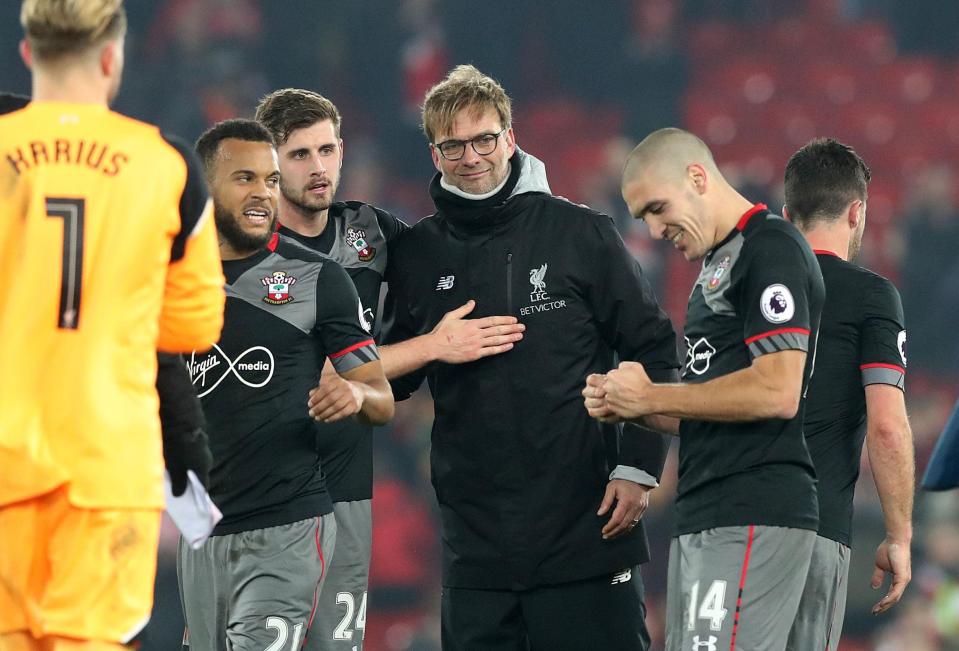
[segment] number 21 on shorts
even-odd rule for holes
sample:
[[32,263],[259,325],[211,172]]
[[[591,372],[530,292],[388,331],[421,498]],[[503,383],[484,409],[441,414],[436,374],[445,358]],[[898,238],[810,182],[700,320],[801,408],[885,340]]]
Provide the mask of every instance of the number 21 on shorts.
[[694,630],[696,626],[696,618],[709,620],[710,629],[714,631],[720,631],[724,620],[727,614],[727,610],[724,606],[727,581],[721,580],[715,580],[711,583],[700,601],[699,597],[700,583],[698,580],[692,584],[689,594],[687,617],[687,630]]

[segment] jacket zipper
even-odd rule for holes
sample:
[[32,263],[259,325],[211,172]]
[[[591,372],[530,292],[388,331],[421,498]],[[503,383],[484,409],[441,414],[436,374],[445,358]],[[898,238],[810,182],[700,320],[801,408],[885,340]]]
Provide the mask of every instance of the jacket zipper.
[[512,291],[512,253],[507,251],[506,262],[506,268],[507,284],[506,288],[507,308],[507,313],[512,314],[513,310]]

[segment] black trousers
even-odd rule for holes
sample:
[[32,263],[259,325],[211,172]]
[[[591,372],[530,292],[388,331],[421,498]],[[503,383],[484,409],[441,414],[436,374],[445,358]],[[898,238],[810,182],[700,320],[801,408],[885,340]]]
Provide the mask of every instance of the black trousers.
[[617,573],[569,583],[539,587],[523,591],[491,590],[444,587],[442,595],[442,647],[444,651],[585,651],[595,649],[607,651],[648,651],[650,639],[645,623],[644,591],[639,565]]

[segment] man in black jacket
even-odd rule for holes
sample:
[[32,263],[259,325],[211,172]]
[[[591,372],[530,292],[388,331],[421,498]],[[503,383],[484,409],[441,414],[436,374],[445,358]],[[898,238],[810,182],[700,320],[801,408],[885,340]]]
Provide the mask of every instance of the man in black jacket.
[[640,519],[663,466],[664,439],[647,431],[623,438],[619,429],[591,421],[578,397],[587,375],[611,368],[614,356],[640,361],[664,382],[675,378],[678,364],[674,331],[608,217],[550,195],[542,163],[517,149],[510,123],[510,102],[500,85],[471,66],[460,66],[426,95],[422,120],[438,173],[429,188],[438,211],[402,235],[394,245],[385,310],[386,344],[428,333],[451,307],[475,300],[474,316],[515,315],[527,326],[522,340],[506,353],[457,366],[408,364],[408,374],[393,382],[394,396],[403,400],[427,378],[435,403],[431,463],[443,528],[442,634],[444,650],[593,649],[648,649],[639,565],[649,559]]

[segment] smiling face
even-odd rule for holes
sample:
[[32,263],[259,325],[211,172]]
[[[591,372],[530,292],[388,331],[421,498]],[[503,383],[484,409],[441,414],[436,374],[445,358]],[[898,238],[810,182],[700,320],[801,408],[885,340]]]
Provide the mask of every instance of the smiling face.
[[334,199],[340,178],[343,152],[343,141],[336,136],[335,128],[331,120],[324,120],[307,127],[294,130],[278,149],[282,178],[280,186],[284,198],[305,213],[316,213],[328,209]]
[[[510,159],[515,151],[515,142],[512,129],[503,130],[499,114],[492,106],[478,112],[475,107],[467,106],[456,113],[449,133],[437,133],[435,140],[431,145],[431,151],[434,164],[446,183],[468,194],[486,194],[501,184],[507,176]],[[454,161],[446,160],[440,152],[436,145],[452,140],[469,141],[479,136],[499,134],[495,148],[491,153],[483,155],[477,153],[472,144],[467,143],[462,157]]]
[[279,172],[276,153],[272,144],[229,138],[220,142],[216,160],[210,180],[210,186],[214,204],[216,225],[220,238],[237,254],[250,254],[266,245],[273,233],[277,211]]
[[704,184],[699,181],[700,176],[704,181],[706,172],[701,165],[689,165],[686,175],[675,179],[669,179],[650,170],[637,174],[624,183],[622,190],[623,197],[631,214],[646,223],[653,238],[668,240],[688,260],[695,260],[703,257],[716,243],[715,233],[716,229],[709,216],[703,196]]

